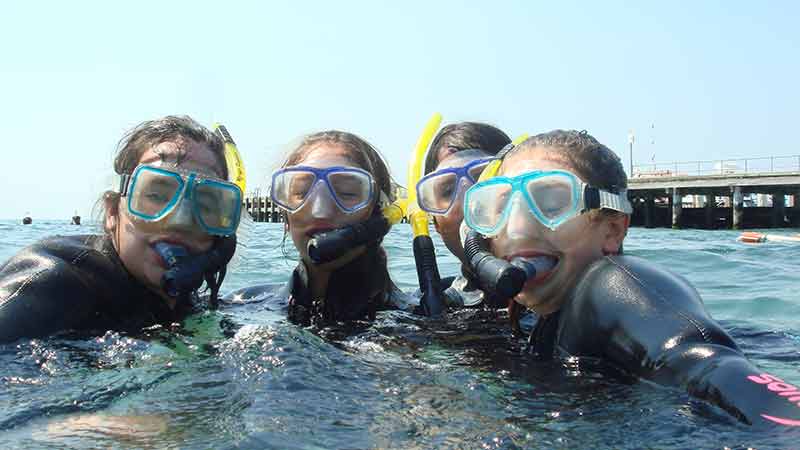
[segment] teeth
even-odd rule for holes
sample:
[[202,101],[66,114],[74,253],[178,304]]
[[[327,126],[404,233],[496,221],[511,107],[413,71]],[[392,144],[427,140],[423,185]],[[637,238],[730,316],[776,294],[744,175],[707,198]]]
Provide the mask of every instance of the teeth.
[[533,279],[539,274],[545,273],[553,269],[558,262],[557,258],[546,256],[537,256],[531,258],[519,257],[512,259],[511,264],[524,270],[527,275],[527,279]]

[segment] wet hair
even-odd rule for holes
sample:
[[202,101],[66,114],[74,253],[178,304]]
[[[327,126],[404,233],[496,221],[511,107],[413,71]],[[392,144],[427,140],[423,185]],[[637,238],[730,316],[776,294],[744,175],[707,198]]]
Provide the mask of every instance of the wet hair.
[[554,152],[584,181],[594,187],[614,193],[619,193],[627,188],[627,178],[620,158],[611,150],[585,131],[567,130],[554,130],[549,132],[536,135],[529,138],[514,148],[511,152],[541,148]]
[[281,167],[285,167],[300,164],[311,150],[319,144],[332,144],[341,146],[348,150],[348,154],[356,163],[373,176],[379,190],[391,201],[395,200],[392,185],[392,179],[388,168],[379,152],[372,145],[362,138],[352,133],[336,130],[329,130],[311,134],[304,137],[298,146],[290,152],[285,161]]
[[[118,144],[113,166],[116,174],[131,174],[138,165],[143,153],[154,146],[164,142],[175,142],[179,144],[186,141],[191,141],[206,145],[216,157],[220,166],[222,179],[228,177],[224,153],[224,143],[220,137],[188,116],[167,116],[162,118],[143,122],[124,135]],[[104,219],[107,213],[105,203],[111,201],[115,203],[120,199],[120,193],[111,190],[104,192],[98,204],[99,213],[97,218]]]
[[478,122],[461,122],[444,126],[434,138],[430,146],[425,160],[424,173],[427,174],[435,170],[440,162],[438,155],[442,148],[450,148],[453,153],[471,149],[481,150],[490,155],[495,155],[505,146],[511,142],[510,138],[501,130],[491,125]]

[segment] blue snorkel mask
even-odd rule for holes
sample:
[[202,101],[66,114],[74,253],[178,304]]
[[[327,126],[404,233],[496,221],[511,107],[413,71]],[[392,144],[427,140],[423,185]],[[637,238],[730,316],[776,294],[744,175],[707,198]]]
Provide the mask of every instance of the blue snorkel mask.
[[507,224],[515,202],[523,200],[527,210],[539,223],[554,231],[569,220],[590,210],[605,209],[631,214],[632,207],[624,192],[614,193],[593,187],[585,183],[573,173],[563,170],[551,170],[549,171],[533,171],[514,177],[496,176],[472,186],[465,195],[464,208],[464,220],[468,227],[487,237],[496,236]]
[[[270,194],[272,201],[290,213],[295,213],[308,203],[319,203],[332,199],[336,206],[344,213],[352,214],[368,206],[372,203],[375,194],[373,188],[374,182],[371,174],[363,169],[352,167],[337,166],[325,168],[298,165],[276,170],[272,176]],[[312,209],[316,209],[316,205],[312,205]]]

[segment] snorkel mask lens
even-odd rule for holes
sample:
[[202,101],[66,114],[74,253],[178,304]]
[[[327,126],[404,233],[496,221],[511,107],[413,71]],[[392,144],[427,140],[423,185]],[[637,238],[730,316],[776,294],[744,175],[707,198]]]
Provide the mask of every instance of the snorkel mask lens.
[[180,212],[184,201],[191,203],[192,214],[197,224],[209,235],[226,236],[234,234],[238,226],[241,210],[241,191],[237,186],[231,183],[211,179],[199,178],[197,173],[187,174],[150,166],[140,166],[134,169],[127,194],[127,206],[130,214],[147,222],[158,222]]
[[416,185],[418,202],[421,209],[426,212],[436,215],[446,215],[457,200],[461,183],[475,184],[483,171],[495,158],[486,158],[472,161],[464,166],[440,169],[425,176]]
[[372,176],[366,171],[351,167],[333,167],[322,169],[305,166],[294,166],[278,170],[273,174],[270,195],[273,201],[288,212],[293,213],[297,211],[316,195],[320,195],[318,184],[323,183],[338,207],[345,213],[353,213],[364,208],[370,204],[374,196]]

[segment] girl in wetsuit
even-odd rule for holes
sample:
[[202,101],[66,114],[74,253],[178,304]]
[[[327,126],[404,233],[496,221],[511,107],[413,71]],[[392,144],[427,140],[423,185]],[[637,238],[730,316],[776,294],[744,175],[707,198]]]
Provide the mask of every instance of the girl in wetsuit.
[[324,325],[332,323],[374,319],[377,310],[412,306],[399,304],[403,297],[389,277],[385,252],[380,246],[381,238],[354,248],[334,260],[316,264],[309,255],[308,246],[310,240],[321,233],[364,222],[371,217],[381,214],[381,208],[393,200],[391,181],[388,169],[374,147],[356,135],[341,131],[325,131],[306,136],[297,148],[290,152],[282,166],[272,174],[270,197],[283,211],[286,233],[290,237],[300,256],[300,260],[288,284],[276,293],[274,287],[267,285],[254,286],[231,293],[226,298],[244,299],[265,296],[275,299],[280,308],[286,308],[289,320],[302,325]]
[[442,284],[448,304],[455,306],[475,306],[488,303],[497,306],[478,287],[464,257],[464,251],[459,231],[463,217],[463,196],[466,189],[476,182],[482,171],[499,151],[511,141],[505,133],[494,126],[477,122],[463,122],[448,125],[441,129],[432,141],[426,157],[424,169],[425,175],[416,185],[419,207],[433,216],[435,228],[448,250],[462,262],[462,275],[443,279]]
[[[530,338],[530,351],[539,357],[584,356],[600,358],[632,374],[661,384],[684,387],[692,394],[716,404],[744,422],[760,425],[800,426],[800,390],[756,368],[744,357],[734,341],[708,314],[696,290],[681,277],[638,258],[619,255],[628,228],[631,209],[625,193],[627,182],[620,160],[614,153],[585,132],[556,130],[529,138],[520,145],[501,154],[502,161],[495,177],[490,166],[485,177],[465,193],[465,224],[472,230],[467,237],[468,255],[472,248],[487,248],[497,258],[524,270],[526,281],[514,299],[540,316]],[[475,270],[485,283],[489,274],[476,264]]]
[[103,193],[102,235],[60,236],[45,239],[23,250],[0,267],[0,343],[22,338],[40,337],[67,330],[104,332],[108,330],[133,331],[156,324],[171,324],[199,306],[197,292],[204,280],[211,292],[209,301],[214,303],[227,264],[235,248],[235,234],[239,221],[242,194],[239,187],[229,182],[223,139],[187,116],[170,116],[140,124],[122,140],[114,162],[114,169],[119,178],[119,189]]

